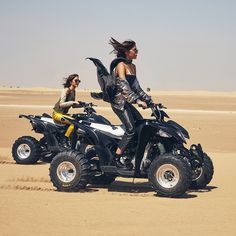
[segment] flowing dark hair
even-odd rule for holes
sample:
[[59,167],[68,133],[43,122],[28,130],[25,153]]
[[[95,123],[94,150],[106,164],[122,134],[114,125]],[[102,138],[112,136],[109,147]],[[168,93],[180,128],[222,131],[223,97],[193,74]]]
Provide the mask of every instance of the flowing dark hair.
[[118,41],[111,37],[110,41],[109,39],[109,44],[113,46],[114,50],[113,48],[112,53],[114,53],[118,56],[116,57],[122,57],[126,58],[125,53],[126,52],[133,48],[136,44],[133,40],[127,40],[121,43],[118,42]]
[[67,77],[65,78],[64,79],[65,82],[63,84],[64,88],[67,88],[71,86],[71,83],[73,79],[79,76],[78,74],[72,74]]

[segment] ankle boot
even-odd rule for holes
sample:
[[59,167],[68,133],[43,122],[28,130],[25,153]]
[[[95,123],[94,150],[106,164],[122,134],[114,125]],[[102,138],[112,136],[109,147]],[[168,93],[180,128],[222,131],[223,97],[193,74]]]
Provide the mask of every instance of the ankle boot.
[[125,170],[129,170],[130,169],[125,163],[121,162],[122,153],[121,155],[116,154],[115,159],[116,165],[117,167]]

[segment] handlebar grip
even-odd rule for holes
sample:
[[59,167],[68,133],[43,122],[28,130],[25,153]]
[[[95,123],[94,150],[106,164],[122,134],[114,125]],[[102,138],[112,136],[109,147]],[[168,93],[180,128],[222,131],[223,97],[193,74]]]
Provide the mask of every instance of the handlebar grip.
[[158,103],[157,106],[160,108],[167,109],[167,107],[165,107],[162,103]]

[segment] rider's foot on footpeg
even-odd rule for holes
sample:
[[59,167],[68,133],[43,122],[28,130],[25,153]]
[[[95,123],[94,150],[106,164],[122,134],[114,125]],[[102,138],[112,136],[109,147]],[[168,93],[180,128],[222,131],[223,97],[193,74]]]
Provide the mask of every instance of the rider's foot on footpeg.
[[68,138],[67,137],[65,138],[61,141],[61,145],[63,148],[70,149],[70,147],[68,143]]
[[115,162],[116,160],[116,167],[120,169],[126,170],[130,170],[130,166],[128,166],[125,164],[124,164],[120,161],[121,155],[116,155]]

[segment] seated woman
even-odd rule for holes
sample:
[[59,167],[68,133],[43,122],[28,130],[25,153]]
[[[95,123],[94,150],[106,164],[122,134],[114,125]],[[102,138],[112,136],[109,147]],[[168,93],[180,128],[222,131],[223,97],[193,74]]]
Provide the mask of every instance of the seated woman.
[[67,130],[65,134],[66,137],[69,138],[74,129],[74,125],[69,122],[68,120],[63,119],[63,117],[66,117],[70,119],[74,119],[69,115],[67,114],[70,108],[74,106],[79,106],[80,102],[75,101],[76,93],[76,89],[81,81],[80,82],[79,75],[77,74],[71,74],[67,78],[63,79],[65,80],[64,84],[63,82],[64,88],[59,99],[55,105],[53,109],[54,109],[52,117],[53,117],[54,121],[63,124],[68,124],[70,125]]

